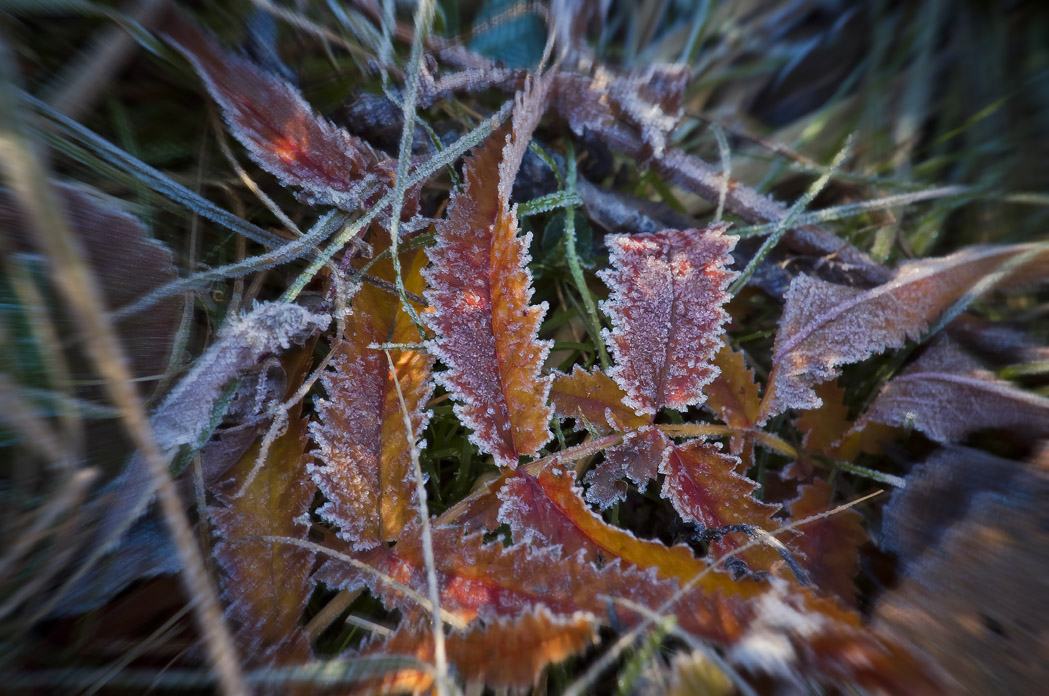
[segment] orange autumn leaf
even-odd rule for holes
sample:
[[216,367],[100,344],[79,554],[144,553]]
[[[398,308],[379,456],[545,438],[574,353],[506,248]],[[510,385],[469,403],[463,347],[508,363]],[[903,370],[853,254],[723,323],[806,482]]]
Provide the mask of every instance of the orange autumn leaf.
[[[565,554],[581,552],[592,561],[617,559],[641,569],[652,568],[660,577],[683,582],[690,581],[707,568],[706,564],[696,559],[689,548],[683,545],[668,547],[657,541],[640,539],[628,531],[608,524],[586,504],[576,483],[574,471],[553,464],[546,467],[534,477],[519,471],[496,492],[502,503],[498,515],[498,522],[508,524],[515,542],[543,545],[559,545]],[[732,582],[725,573],[713,572],[704,577],[701,586],[711,592],[728,589]]]
[[555,372],[550,394],[550,399],[557,417],[575,419],[577,428],[582,428],[585,421],[601,432],[611,432],[640,427],[650,421],[649,417],[637,415],[634,410],[622,404],[625,393],[615,382],[597,367],[588,372],[577,364],[570,375]]
[[[279,536],[305,540],[309,530],[307,519],[315,490],[306,472],[310,457],[307,453],[307,420],[299,418],[301,404],[290,411],[288,430],[271,445],[263,466],[242,494],[236,496],[255,465],[260,445],[256,443],[227,473],[227,478],[212,488],[221,505],[207,508],[219,540],[213,552],[222,570],[222,595],[227,604],[226,611],[243,656],[249,663],[258,665],[300,662],[310,656],[309,641],[299,622],[314,585],[309,575],[314,563],[315,553],[311,550],[257,540],[262,536]],[[303,350],[286,358],[286,363],[300,362],[297,379],[289,381],[289,397],[303,380],[307,351]]]
[[[433,547],[442,609],[467,622],[489,622],[498,617],[520,617],[544,606],[555,614],[569,615],[579,611],[589,612],[604,623],[627,628],[644,619],[644,615],[609,599],[619,597],[665,615],[673,614],[684,632],[725,645],[734,660],[758,672],[765,670],[787,677],[863,684],[885,688],[892,693],[932,694],[935,686],[918,658],[862,626],[859,616],[780,579],[769,584],[746,579],[736,583],[722,573],[706,573],[695,586],[682,593],[677,580],[660,578],[650,569],[644,570],[593,549],[565,555],[560,547],[518,543],[506,548],[501,542],[485,543],[481,532],[464,537],[456,527],[442,526],[433,529]],[[386,583],[336,560],[327,562],[317,574],[328,586],[352,589],[368,587],[390,608],[398,608],[411,627],[428,625],[430,612]],[[360,558],[388,577],[413,589],[417,596],[426,594],[427,577],[419,535],[406,533],[395,548],[370,550]],[[693,559],[688,570],[680,560],[668,563],[656,548],[648,548],[648,562],[694,576],[705,571],[706,565]],[[769,641],[785,648],[770,662]]]
[[[790,542],[789,546],[797,553],[799,561],[808,573],[810,580],[820,589],[837,595],[850,605],[855,605],[855,590],[853,579],[859,570],[859,548],[870,539],[864,529],[862,515],[854,510],[849,509],[804,525],[799,536]],[[796,499],[787,504],[793,522],[823,513],[833,508],[833,487],[821,479],[816,479],[809,485],[802,486]]]
[[[526,689],[533,685],[547,665],[558,663],[586,649],[597,639],[597,622],[592,614],[579,612],[566,616],[556,615],[541,606],[516,618],[497,617],[463,631],[451,631],[444,636],[448,662],[468,685],[485,686],[492,689]],[[384,640],[370,645],[358,654],[410,655],[431,664],[434,658],[434,643],[432,630],[406,625]],[[432,672],[404,669],[367,685],[373,692],[380,692],[395,686],[399,689],[408,689],[416,693],[430,690],[435,682]]]
[[[583,611],[606,617],[609,606],[606,597],[622,597],[654,609],[670,601],[668,610],[678,612],[680,625],[695,634],[724,642],[736,640],[742,632],[741,620],[748,600],[759,597],[765,587],[754,581],[733,582],[725,573],[708,572],[678,603],[672,601],[680,586],[678,580],[624,561],[609,551],[582,545],[575,553],[567,553],[559,546],[537,542],[506,547],[500,542],[485,543],[481,531],[464,537],[457,527],[442,526],[433,528],[433,544],[442,609],[467,624],[497,616],[518,616],[542,605],[559,615]],[[380,597],[388,608],[399,608],[405,620],[416,626],[429,625],[430,611],[372,575],[334,560],[325,563],[315,576],[329,586],[350,589],[368,588]],[[420,539],[406,534],[393,549],[376,548],[358,558],[394,580],[426,596],[426,573]],[[682,547],[667,549],[657,542],[643,542],[651,547],[633,546],[624,539],[623,550],[644,562],[643,551],[669,571],[694,578],[708,568]],[[619,618],[631,625],[642,617],[624,609]],[[614,547],[618,540],[604,540]]]
[[756,423],[760,404],[759,388],[752,369],[747,366],[742,351],[735,351],[724,342],[712,361],[720,370],[719,375],[703,388],[707,398],[707,405],[728,425],[736,428],[747,429],[754,427]]
[[425,274],[429,287],[424,294],[435,310],[423,316],[428,325],[437,335],[428,348],[450,368],[436,376],[458,402],[454,410],[462,423],[473,430],[472,440],[484,451],[493,455],[498,466],[515,467],[520,457],[534,455],[552,437],[548,425],[552,411],[547,402],[551,379],[540,372],[552,343],[536,338],[547,304],[529,305],[533,290],[531,274],[528,269],[530,234],[518,238],[516,207],[509,206],[510,190],[532,134],[545,108],[547,82],[541,79],[517,96],[510,129],[500,129],[464,164],[465,189],[452,195],[448,218],[438,225],[436,244],[427,251],[432,264]]
[[[431,371],[433,360],[426,352],[410,350],[390,351],[396,374],[391,374],[385,352],[368,347],[377,343],[410,343],[418,339],[417,331],[395,294],[364,282],[352,300],[352,313],[346,320],[345,340],[339,345],[331,367],[321,379],[329,398],[317,401],[318,419],[311,425],[311,433],[319,448],[318,462],[310,466],[310,474],[328,501],[317,510],[321,517],[338,526],[338,535],[356,548],[364,549],[395,540],[406,523],[417,515],[411,447],[423,447],[421,436],[430,416],[425,406],[432,393]],[[406,291],[419,294],[424,284],[420,273],[426,257],[417,251],[400,255]],[[369,272],[377,278],[392,282],[395,275],[391,259],[375,263]],[[400,387],[411,422],[412,438],[407,434],[394,378]]]
[[[752,369],[747,366],[743,351],[733,351],[727,343],[723,343],[720,349],[713,359],[714,365],[718,367],[720,372],[715,379],[703,387],[707,400],[707,405],[723,421],[729,426],[745,430],[755,428],[760,407],[760,399],[759,388]],[[732,454],[740,456],[747,467],[753,460],[753,443],[749,437],[734,435],[730,441]]]
[[794,424],[802,434],[802,449],[840,461],[852,461],[861,453],[877,454],[882,452],[885,446],[899,434],[896,428],[874,422],[868,422],[861,425],[850,420],[848,408],[844,403],[845,391],[832,380],[816,386],[814,390],[823,403],[819,408],[800,413]]

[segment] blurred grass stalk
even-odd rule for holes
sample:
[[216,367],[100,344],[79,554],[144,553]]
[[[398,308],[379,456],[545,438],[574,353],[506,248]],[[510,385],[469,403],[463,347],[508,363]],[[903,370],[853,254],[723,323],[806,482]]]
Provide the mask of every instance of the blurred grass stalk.
[[100,291],[84,259],[84,255],[65,218],[62,206],[51,184],[46,167],[29,135],[21,114],[14,61],[5,37],[0,33],[0,162],[7,182],[24,208],[36,234],[36,238],[51,267],[51,279],[82,333],[88,354],[104,380],[109,397],[119,409],[126,429],[142,455],[152,477],[161,508],[183,567],[180,577],[185,587],[188,602],[193,608],[209,657],[226,694],[248,694],[240,664],[215,590],[210,581],[174,484],[168,472],[166,456],[159,449],[149,424],[144,404],[133,382],[129,366],[103,304]]

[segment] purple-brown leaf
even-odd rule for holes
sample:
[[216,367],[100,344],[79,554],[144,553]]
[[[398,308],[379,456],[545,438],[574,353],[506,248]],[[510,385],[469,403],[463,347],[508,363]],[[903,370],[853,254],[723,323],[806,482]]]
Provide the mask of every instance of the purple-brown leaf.
[[1011,273],[1017,280],[1026,281],[1045,277],[1049,248],[1029,245],[971,247],[946,257],[909,262],[900,266],[892,280],[869,290],[836,285],[807,276],[796,276],[786,296],[786,304],[775,343],[772,369],[759,423],[790,408],[809,409],[820,407],[821,401],[812,387],[838,377],[841,366],[862,360],[882,351],[902,346],[906,340],[918,338],[933,321],[947,310],[980,280],[1025,254],[1034,255]]
[[856,423],[853,430],[861,430],[869,421],[894,426],[904,426],[909,424],[935,441],[943,443],[961,441],[968,433],[984,428],[999,428],[1021,432],[1032,437],[1049,435],[1049,398],[1022,390],[996,377],[946,338],[940,338],[912,365],[887,383],[868,410]]

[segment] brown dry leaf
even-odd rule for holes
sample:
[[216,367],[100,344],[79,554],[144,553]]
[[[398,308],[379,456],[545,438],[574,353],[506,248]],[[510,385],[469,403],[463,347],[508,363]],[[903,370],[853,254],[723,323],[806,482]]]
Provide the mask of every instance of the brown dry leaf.
[[918,360],[886,384],[863,416],[857,421],[855,429],[863,429],[871,422],[903,427],[910,425],[933,440],[942,443],[959,441],[971,432],[984,428],[1008,429],[1027,438],[1049,435],[1049,398],[1022,390],[997,377],[963,352],[947,338],[941,337],[932,344]]
[[[310,466],[310,474],[328,501],[318,509],[320,516],[339,527],[339,536],[360,550],[395,540],[406,523],[417,515],[411,447],[423,447],[422,434],[430,415],[424,408],[434,389],[431,378],[432,357],[422,351],[404,350],[390,351],[396,374],[391,374],[385,352],[368,347],[377,343],[412,343],[419,335],[396,295],[365,282],[353,298],[352,313],[346,320],[345,340],[339,345],[331,369],[321,378],[329,398],[317,402],[319,418],[311,426],[311,434],[319,447],[318,462]],[[423,288],[421,270],[427,259],[420,251],[400,255],[406,291],[418,294]],[[373,264],[370,274],[392,283],[395,275],[391,259]],[[412,438],[407,434],[394,379],[399,383],[412,428]]]
[[570,376],[555,372],[550,394],[550,399],[557,417],[576,419],[576,428],[584,428],[584,421],[603,433],[626,430],[641,427],[650,421],[649,417],[637,415],[634,410],[627,407],[622,402],[625,392],[596,366],[590,373],[576,364]]
[[[533,686],[546,666],[560,662],[586,649],[597,639],[597,621],[591,613],[579,612],[566,616],[555,615],[544,607],[540,606],[516,618],[496,617],[461,632],[453,631],[446,634],[445,645],[448,662],[468,685],[486,686],[491,689],[523,690]],[[433,632],[425,628],[405,626],[383,641],[369,646],[359,654],[410,655],[431,664],[434,657]],[[409,688],[414,692],[429,691],[434,683],[433,675],[415,670],[402,670],[379,682],[367,685],[376,692],[383,691],[390,686]]]
[[1026,253],[1038,253],[1012,274],[1026,280],[1040,271],[1044,275],[1049,248],[1027,243],[1027,245],[970,247],[946,257],[912,261],[902,264],[890,281],[869,290],[840,286],[802,275],[795,278],[790,287],[775,344],[772,369],[758,422],[763,422],[789,408],[804,410],[820,407],[821,401],[812,386],[837,378],[841,366],[865,359],[876,353],[902,346],[906,340],[918,338],[935,319],[945,312],[981,279],[992,274],[1008,262]]
[[1029,470],[1018,476],[1008,490],[977,494],[963,519],[951,527],[937,544],[928,547],[911,566],[899,587],[885,596],[876,609],[876,627],[935,659],[953,692],[971,694],[1042,694],[1049,679],[1049,506],[1049,479],[1044,470]]
[[[851,606],[855,606],[856,590],[852,581],[859,569],[859,549],[869,538],[863,527],[863,516],[854,510],[848,509],[831,516],[806,524],[799,536],[788,544],[798,556],[810,579],[821,590],[835,594]],[[787,505],[792,522],[826,512],[834,507],[832,503],[834,488],[822,479],[815,479],[811,485],[801,486],[798,497]]]
[[[307,420],[299,418],[301,404],[290,411],[287,432],[272,444],[264,464],[242,496],[235,495],[254,467],[260,445],[253,446],[229,472],[229,479],[215,485],[214,490],[221,505],[207,509],[219,540],[214,549],[214,554],[222,569],[222,594],[227,604],[226,611],[245,660],[254,665],[299,663],[310,656],[309,641],[301,625],[301,616],[312,590],[313,582],[309,576],[316,555],[312,550],[257,540],[261,536],[278,536],[306,540],[309,529],[308,517],[315,490],[307,474]],[[286,358],[286,364],[297,362],[301,365],[289,386],[289,397],[301,384],[309,351],[304,349]]]
[[1024,472],[1031,464],[994,456],[971,448],[953,446],[939,449],[925,461],[916,465],[907,476],[905,488],[895,490],[889,502],[883,509],[882,528],[879,542],[882,547],[898,556],[901,569],[905,568],[929,549],[937,546],[947,530],[964,517],[974,498],[981,493],[1007,493],[1021,484]]
[[537,332],[548,305],[529,305],[533,289],[528,267],[530,235],[518,237],[516,207],[510,208],[510,192],[521,160],[545,107],[548,83],[543,78],[517,96],[510,130],[500,128],[464,165],[465,190],[453,193],[448,218],[438,225],[437,243],[427,251],[432,265],[424,274],[430,286],[425,295],[435,310],[424,315],[427,325],[438,334],[428,347],[449,369],[436,376],[458,401],[454,410],[462,423],[473,430],[471,439],[481,450],[492,454],[499,466],[516,467],[519,457],[534,455],[552,437],[548,427],[552,411],[547,402],[552,377],[540,375],[551,342],[538,340]]

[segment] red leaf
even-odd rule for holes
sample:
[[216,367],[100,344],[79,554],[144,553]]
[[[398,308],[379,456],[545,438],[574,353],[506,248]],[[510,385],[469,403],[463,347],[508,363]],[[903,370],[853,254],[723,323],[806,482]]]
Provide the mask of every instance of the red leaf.
[[[778,510],[777,506],[760,502],[752,496],[759,484],[735,472],[738,459],[722,454],[711,444],[697,440],[683,446],[674,446],[665,460],[662,472],[666,475],[662,495],[670,501],[681,516],[705,529],[715,529],[726,526],[744,524],[767,530],[775,530],[779,525],[770,517]],[[741,557],[757,570],[767,570],[780,559],[776,552],[763,544],[742,552]],[[749,541],[747,536],[736,533],[710,543],[711,554],[716,558],[741,547]]]
[[[432,529],[441,607],[466,623],[498,616],[518,616],[540,605],[562,615],[584,610],[605,617],[609,605],[602,595],[627,598],[654,609],[672,598],[679,586],[677,579],[660,578],[653,570],[625,564],[610,552],[600,558],[600,566],[588,559],[600,557],[593,548],[581,548],[576,553],[565,553],[560,546],[541,546],[519,543],[507,548],[498,542],[484,544],[482,532],[464,536],[457,527],[442,526]],[[756,582],[735,583],[723,573],[708,573],[677,606],[683,628],[700,635],[729,643],[740,635],[741,609],[746,600],[758,596],[764,588]],[[413,625],[426,625],[431,614],[374,576],[332,560],[319,569],[316,577],[330,586],[350,589],[371,588],[389,608],[397,607]],[[393,549],[375,548],[361,558],[381,572],[426,596],[426,571],[417,534],[409,538],[407,532]],[[668,549],[655,542],[641,542],[658,562],[692,578],[707,569],[683,547]],[[639,618],[630,611],[621,616],[633,624]]]
[[[346,322],[345,339],[322,380],[329,399],[317,401],[319,420],[311,426],[311,434],[320,447],[319,463],[310,467],[310,474],[328,501],[317,511],[325,519],[339,527],[339,536],[360,550],[395,540],[405,524],[416,516],[414,474],[409,447],[422,447],[421,435],[430,417],[424,407],[433,390],[430,374],[433,361],[424,351],[391,351],[396,374],[409,415],[415,441],[409,441],[395,384],[385,352],[367,347],[374,343],[409,343],[419,338],[416,330],[396,295],[365,283],[353,298],[353,312]],[[401,260],[406,290],[415,294],[422,290],[421,266],[426,262],[423,253],[403,253]],[[394,276],[392,260],[375,263],[369,273],[392,283]]]
[[571,375],[555,373],[550,394],[550,400],[558,417],[576,419],[576,428],[583,428],[583,420],[601,432],[621,431],[640,427],[650,422],[650,418],[638,415],[631,409],[623,405],[622,401],[625,394],[615,382],[596,367],[589,373],[576,364]]
[[[799,560],[816,586],[839,596],[849,605],[855,605],[855,587],[852,581],[859,569],[859,547],[868,541],[868,536],[862,525],[863,517],[856,511],[849,509],[804,525],[799,536],[790,543],[791,548],[799,555]],[[833,487],[821,479],[815,479],[811,485],[802,486],[798,497],[789,503],[790,518],[795,521],[832,510]]]
[[552,411],[547,402],[551,379],[539,374],[551,344],[536,338],[547,304],[529,305],[532,293],[531,275],[527,268],[530,234],[519,238],[515,208],[509,206],[510,191],[524,152],[545,105],[546,82],[541,80],[517,98],[511,130],[501,129],[464,165],[465,190],[453,193],[448,218],[438,226],[437,243],[427,251],[432,264],[425,274],[431,288],[424,293],[436,311],[425,315],[427,324],[438,335],[430,344],[431,351],[450,368],[436,377],[459,401],[454,410],[462,423],[473,430],[471,438],[483,451],[491,453],[499,466],[516,466],[520,456],[535,455],[551,436],[548,426]]
[[[496,616],[520,617],[543,605],[559,615],[583,611],[605,618],[611,605],[608,598],[621,598],[677,617],[680,628],[694,635],[730,646],[729,657],[752,669],[772,672],[785,678],[849,682],[882,687],[893,693],[933,693],[934,685],[915,656],[903,651],[861,625],[858,616],[779,579],[771,585],[750,581],[734,582],[722,573],[706,573],[693,588],[674,601],[679,586],[676,580],[657,578],[652,570],[642,571],[613,557],[602,556],[600,567],[586,558],[598,556],[592,550],[566,555],[557,547],[540,548],[520,543],[506,549],[501,543],[483,544],[481,532],[464,537],[457,528],[436,526],[433,539],[441,607],[465,621],[490,621]],[[331,560],[318,573],[325,584],[350,589],[369,587],[390,607],[398,607],[412,626],[421,626],[429,621],[430,614],[373,576]],[[381,572],[425,595],[426,573],[417,536],[406,533],[394,549],[374,549],[364,559]],[[667,548],[653,542],[644,565],[672,569],[691,578],[703,573],[707,566],[685,553],[691,560],[668,558],[683,547]],[[623,605],[615,605],[615,621],[625,626],[635,625],[643,617]]]
[[704,401],[703,389],[716,375],[718,370],[709,363],[719,346],[724,323],[728,316],[721,306],[729,299],[725,289],[736,273],[727,270],[736,238],[723,235],[728,225],[719,223],[705,230],[667,231],[630,236],[610,236],[609,241],[611,268],[599,274],[611,290],[610,299],[601,305],[613,322],[614,330],[605,335],[618,364],[608,373],[627,394],[624,403],[640,413],[653,414],[664,406],[680,410]]
[[[372,148],[369,144],[317,116],[295,87],[240,57],[224,52],[212,38],[176,13],[172,13],[165,27],[166,39],[191,62],[204,80],[209,92],[221,108],[231,131],[258,164],[277,177],[284,185],[302,187],[306,202],[318,205],[332,205],[350,211],[373,204],[394,182],[396,166],[393,160]],[[414,212],[414,196],[409,196],[408,215]]]

